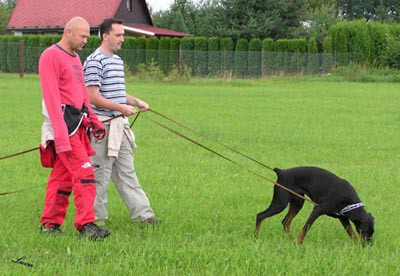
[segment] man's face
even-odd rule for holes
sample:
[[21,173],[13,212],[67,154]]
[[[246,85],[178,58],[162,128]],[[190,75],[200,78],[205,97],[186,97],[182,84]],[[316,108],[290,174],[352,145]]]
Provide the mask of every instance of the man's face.
[[107,42],[107,45],[110,51],[114,53],[115,52],[121,49],[122,44],[124,41],[124,30],[122,25],[120,24],[112,24],[112,28],[108,34],[104,34],[104,40],[108,41]]
[[75,51],[80,50],[86,45],[88,37],[90,36],[90,28],[88,24],[84,22],[79,22],[76,27],[72,28],[70,31],[70,36],[69,40],[71,49]]

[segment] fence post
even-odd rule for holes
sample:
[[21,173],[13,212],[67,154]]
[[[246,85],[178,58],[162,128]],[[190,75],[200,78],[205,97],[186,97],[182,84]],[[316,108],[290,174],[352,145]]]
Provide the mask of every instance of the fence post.
[[20,40],[19,43],[19,72],[20,78],[23,78],[24,74],[24,51],[25,49],[24,44],[24,40]]
[[179,76],[182,76],[183,75],[182,64],[182,53],[181,46],[179,46],[178,61],[178,66]]

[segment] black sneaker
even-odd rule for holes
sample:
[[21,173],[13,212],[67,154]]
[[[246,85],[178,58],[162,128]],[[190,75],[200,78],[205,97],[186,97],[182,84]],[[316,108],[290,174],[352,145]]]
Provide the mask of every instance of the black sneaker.
[[53,224],[55,225],[49,228],[47,228],[45,224],[41,224],[39,228],[41,233],[50,234],[63,234],[62,230],[60,229],[60,225],[56,224]]
[[110,232],[108,230],[104,230],[102,229],[94,223],[92,222],[85,224],[80,231],[82,237],[86,237],[90,240],[103,239],[109,235],[110,235]]

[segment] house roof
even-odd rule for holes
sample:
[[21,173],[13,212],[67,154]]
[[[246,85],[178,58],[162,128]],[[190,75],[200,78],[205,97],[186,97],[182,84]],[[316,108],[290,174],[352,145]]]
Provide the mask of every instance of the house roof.
[[49,1],[47,0],[18,0],[16,6],[7,26],[7,30],[22,31],[44,31],[48,30],[57,31],[63,30],[66,23],[72,18],[76,16],[81,16],[87,20],[92,30],[99,30],[99,26],[105,18],[110,18],[115,17],[123,19],[126,31],[151,36],[175,36],[182,37],[191,35],[155,27],[153,22],[145,0],[137,0],[131,1],[132,11],[127,11],[127,4],[125,0],[56,0]]
[[105,1],[93,0],[67,0],[54,0],[50,1],[46,0],[18,0],[16,6],[7,26],[8,29],[44,29],[51,28],[49,29],[63,28],[70,18],[77,16],[82,16],[89,22],[90,26],[99,26],[104,19],[114,17],[121,3],[121,0],[109,0]]

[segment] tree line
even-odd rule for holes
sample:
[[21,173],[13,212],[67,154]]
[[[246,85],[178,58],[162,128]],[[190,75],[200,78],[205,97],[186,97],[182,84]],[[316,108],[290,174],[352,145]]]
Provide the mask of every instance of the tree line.
[[192,34],[196,36],[215,37],[231,37],[235,39],[268,38],[276,39],[306,37],[316,37],[321,48],[322,39],[326,34],[328,29],[339,22],[345,20],[349,21],[362,19],[367,22],[394,23],[400,23],[400,0],[365,0],[361,1],[347,0],[298,0],[292,1],[270,0],[263,1],[251,0],[203,0],[199,2],[191,0],[175,0],[169,10],[152,13],[155,24],[160,27]]
[[[380,67],[389,67],[400,69],[400,24],[388,24],[372,22],[368,23],[362,20],[340,22],[330,27],[322,41],[322,47],[319,51],[316,37],[284,39],[260,38],[241,38],[236,40],[232,37],[216,38],[197,37],[173,38],[163,37],[159,39],[155,37],[126,37],[123,48],[118,54],[123,58],[130,72],[136,72],[144,66],[156,67],[164,74],[168,74],[173,70],[190,70],[190,74],[196,76],[223,76],[228,73],[236,77],[257,77],[274,74],[287,73],[319,73],[323,71],[328,72],[334,66],[342,66],[352,62]],[[41,53],[46,47],[59,41],[61,36],[30,35],[17,37],[10,35],[0,37],[0,72],[17,72],[19,67],[20,53],[17,42],[23,40],[25,45],[24,60],[25,72],[37,73],[37,62]],[[85,48],[79,53],[83,61],[102,41],[96,36],[91,36]]]

